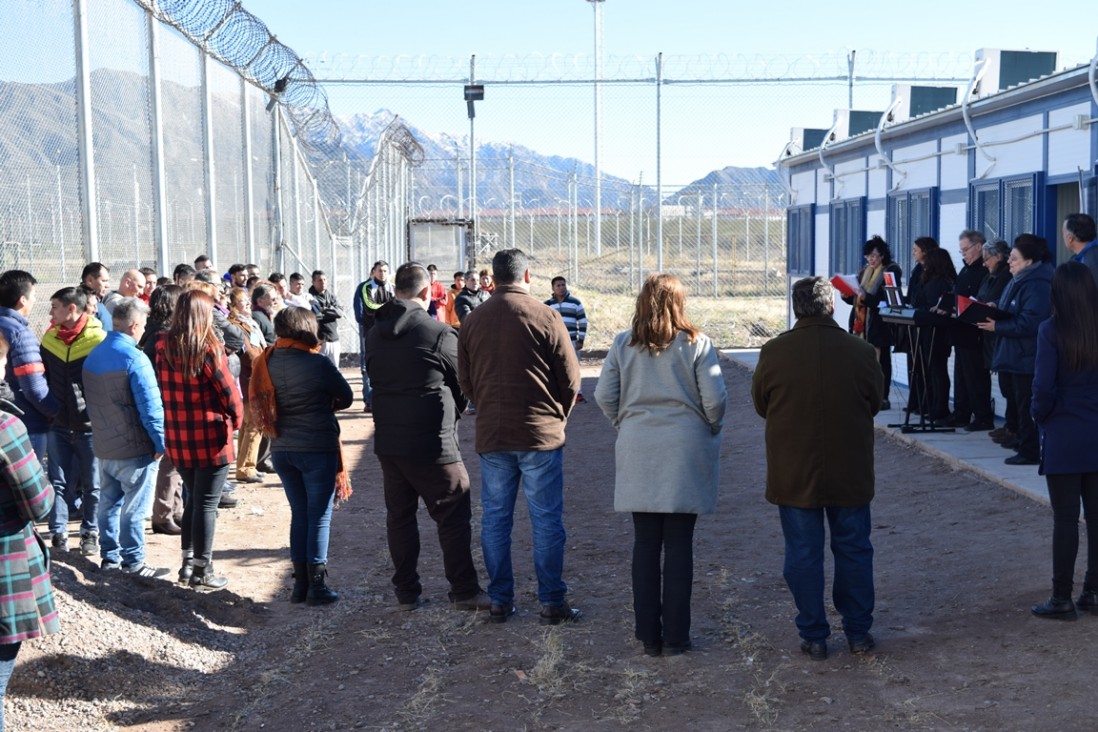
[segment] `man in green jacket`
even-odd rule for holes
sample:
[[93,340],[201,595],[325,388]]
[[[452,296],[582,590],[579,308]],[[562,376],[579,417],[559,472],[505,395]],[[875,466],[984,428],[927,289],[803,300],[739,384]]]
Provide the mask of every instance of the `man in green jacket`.
[[801,650],[815,660],[826,660],[829,626],[824,605],[824,518],[829,526],[835,565],[833,596],[851,652],[860,655],[876,645],[870,631],[874,606],[870,506],[874,493],[874,417],[879,409],[883,377],[873,345],[844,331],[833,319],[834,291],[826,278],[812,277],[795,282],[791,298],[796,325],[763,346],[753,378],[752,395],[756,411],[766,420],[767,500],[778,505],[785,542],[784,575],[798,610],[796,622],[801,639]]

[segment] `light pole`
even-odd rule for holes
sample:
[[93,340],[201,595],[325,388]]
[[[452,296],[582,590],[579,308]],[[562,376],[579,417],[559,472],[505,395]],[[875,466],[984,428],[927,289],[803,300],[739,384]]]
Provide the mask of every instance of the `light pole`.
[[594,133],[595,215],[596,256],[601,256],[601,179],[600,156],[600,130],[602,122],[601,80],[602,52],[602,4],[605,0],[586,0],[593,6],[594,18]]

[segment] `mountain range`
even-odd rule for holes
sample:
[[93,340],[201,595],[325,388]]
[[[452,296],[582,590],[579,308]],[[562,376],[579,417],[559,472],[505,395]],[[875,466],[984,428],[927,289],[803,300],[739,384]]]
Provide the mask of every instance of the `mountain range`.
[[[0,82],[0,191],[9,190],[8,199],[56,200],[62,179],[66,190],[75,192],[77,155],[74,81],[54,83]],[[131,72],[97,68],[92,74],[93,128],[99,201],[147,205],[152,200],[151,183],[147,77]],[[577,158],[543,154],[525,146],[484,140],[478,143],[478,200],[481,207],[507,208],[510,200],[509,157],[514,156],[516,202],[521,206],[555,208],[568,198],[570,177],[575,176],[578,205],[591,207],[594,197],[594,167]],[[163,82],[165,163],[169,199],[202,206],[202,125],[200,89]],[[399,118],[388,109],[336,119],[342,131],[342,147],[334,151],[303,145],[328,207],[345,210],[349,179],[365,179],[382,133]],[[439,207],[444,196],[457,197],[456,158],[463,160],[463,197],[468,197],[468,138],[419,129],[408,120],[399,119],[423,149],[422,162],[413,168],[416,209]],[[715,171],[678,190],[664,193],[664,204],[677,205],[681,197],[705,196],[703,206],[711,206],[713,183],[720,184],[721,207],[762,207],[768,194],[771,207],[781,186],[775,170],[728,166]],[[227,176],[226,163],[242,153],[241,140],[233,137],[219,146],[215,131],[240,129],[239,97],[213,94],[216,171]],[[603,174],[603,208],[615,207],[632,190],[630,181]],[[253,154],[262,163],[270,153],[269,135],[253,134]],[[241,182],[235,177],[217,181],[216,197],[230,200]],[[645,185],[642,195],[649,206],[657,199],[653,187]],[[263,170],[257,170],[256,186],[270,180]],[[259,192],[256,200],[270,199]]]

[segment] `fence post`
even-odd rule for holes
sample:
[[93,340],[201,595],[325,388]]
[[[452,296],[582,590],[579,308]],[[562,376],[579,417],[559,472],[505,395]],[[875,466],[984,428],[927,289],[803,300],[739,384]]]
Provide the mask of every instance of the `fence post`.
[[93,126],[90,105],[90,60],[88,44],[87,13],[87,0],[74,0],[76,79],[80,177],[84,195],[82,199],[83,236],[85,249],[85,261],[99,261],[97,194],[93,140]]
[[717,219],[719,206],[718,191],[718,184],[714,182],[713,187],[712,243],[713,275],[713,296],[718,297],[718,223]]
[[[299,258],[303,255],[300,195],[299,176],[299,158],[297,136],[295,134],[290,136],[291,148],[292,184],[293,207],[295,218],[295,240],[292,249],[297,252]],[[318,267],[320,261],[316,260],[312,263],[314,268]]]
[[[244,189],[243,193],[245,221],[244,231],[245,235],[245,250],[250,253],[255,251],[255,220],[253,208],[254,196],[253,161],[253,154],[251,120],[251,111],[248,101],[248,84],[242,75],[239,80],[240,90],[240,99],[242,111],[242,125],[244,168]],[[249,257],[248,261],[256,261]],[[217,263],[216,259],[212,260]]]
[[515,201],[515,165],[513,148],[512,144],[509,154],[509,182],[510,204],[510,241],[506,246],[509,248],[517,247],[516,220]]
[[663,263],[663,241],[662,174],[661,165],[662,161],[661,140],[661,111],[663,78],[662,73],[662,51],[656,57],[656,199],[657,224],[656,229],[656,271],[662,272],[664,268]]
[[700,297],[702,292],[701,285],[702,274],[701,269],[701,237],[703,196],[699,187],[697,198],[696,223],[696,274],[697,292]]
[[[284,228],[282,192],[282,164],[280,131],[281,107],[276,105],[271,113],[272,121],[273,166],[274,170],[274,194],[273,198],[275,208],[273,213],[275,221],[273,241],[275,249],[274,258],[280,270],[285,269],[284,236]],[[254,249],[248,251],[248,261],[256,261]]]
[[212,61],[210,56],[203,51],[202,56],[201,72],[203,127],[204,189],[206,193],[203,197],[206,226],[206,252],[214,263],[220,262],[217,250],[217,199],[215,187],[215,162],[213,154],[213,127],[211,101],[211,93],[209,83],[209,71]]
[[157,248],[157,269],[161,272],[168,272],[169,264],[167,221],[164,215],[167,203],[164,170],[164,144],[162,95],[159,50],[159,23],[151,12],[146,12],[149,42],[149,59],[152,133],[153,139],[153,194],[154,208],[156,212],[154,238]]

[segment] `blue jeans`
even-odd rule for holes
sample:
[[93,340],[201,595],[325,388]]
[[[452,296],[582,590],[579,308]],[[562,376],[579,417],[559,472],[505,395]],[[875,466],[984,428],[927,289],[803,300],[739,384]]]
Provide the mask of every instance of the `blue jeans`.
[[[83,492],[81,510],[82,516],[80,534],[97,533],[97,517],[100,489],[99,467],[93,451],[92,433],[53,427],[48,434],[48,476],[57,496],[49,518],[49,527],[52,534],[68,534],[69,506],[75,498],[72,494],[78,481]],[[78,472],[78,476],[73,474],[74,467]]]
[[15,666],[15,660],[21,646],[21,642],[7,644],[0,644],[0,732],[3,732],[4,727],[3,708],[3,702],[6,692],[9,680]]
[[290,541],[291,561],[312,564],[326,564],[330,530],[330,523],[340,454],[333,452],[273,452],[271,460],[282,482],[291,510]]
[[106,561],[119,562],[126,566],[137,566],[145,560],[144,519],[149,508],[160,463],[150,455],[128,459],[100,459],[101,494],[98,512],[101,558]]
[[28,437],[39,461],[43,466],[47,466],[48,448],[48,432],[43,432],[39,433],[28,433]]
[[830,545],[835,565],[833,592],[834,606],[843,618],[843,629],[849,640],[854,643],[863,639],[872,627],[874,602],[870,509],[868,504],[862,507],[805,509],[783,506],[779,507],[785,543],[784,577],[793,595],[798,611],[796,622],[801,639],[814,641],[826,639],[830,634],[824,603],[824,519],[826,515],[831,535]]
[[538,598],[542,605],[563,606],[567,587],[562,578],[564,549],[566,536],[563,524],[563,450],[550,451],[487,452],[479,455],[482,480],[482,549],[489,580],[487,592],[493,603],[507,605],[514,601],[514,580],[511,555],[511,534],[520,479],[524,490],[532,528],[534,564],[538,582]]
[[368,331],[363,325],[359,325],[363,336],[360,337],[360,367],[362,378],[362,387],[363,401],[366,403],[372,403],[372,388],[366,366],[366,335]]

